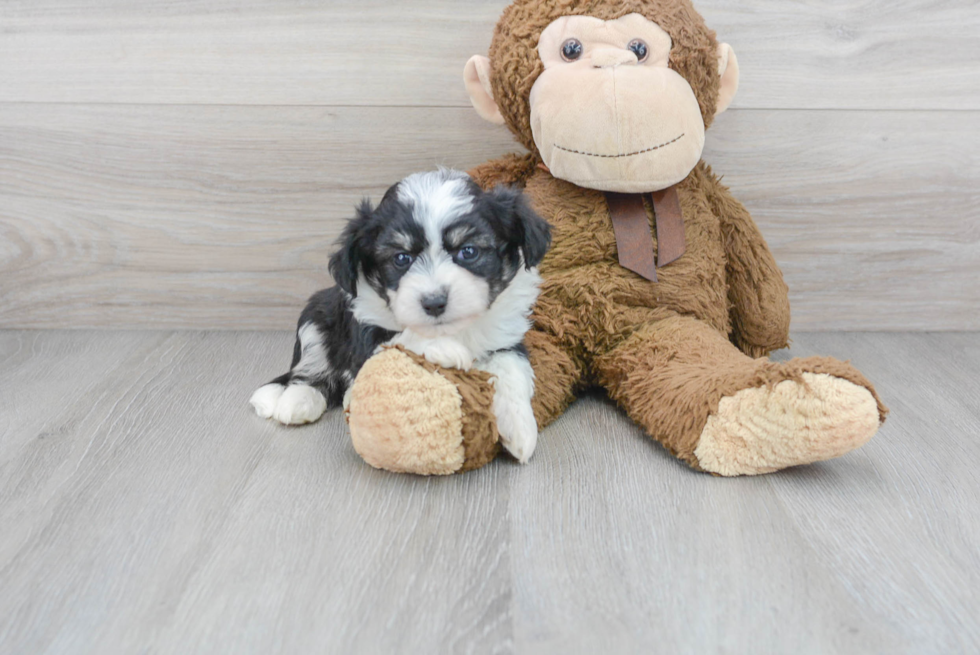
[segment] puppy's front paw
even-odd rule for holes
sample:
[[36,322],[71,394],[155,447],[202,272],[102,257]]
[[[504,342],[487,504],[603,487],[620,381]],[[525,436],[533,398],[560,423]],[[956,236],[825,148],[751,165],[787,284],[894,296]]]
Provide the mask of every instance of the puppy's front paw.
[[285,425],[299,425],[313,422],[319,419],[326,410],[326,399],[320,391],[310,386],[299,384],[287,386],[278,400],[273,416],[276,420]]
[[527,463],[536,448],[538,432],[537,424],[529,403],[515,403],[497,400],[494,404],[494,411],[497,421],[497,425],[503,447],[522,464]]
[[272,383],[264,385],[255,391],[250,399],[250,403],[255,410],[257,415],[262,418],[268,418],[272,417],[276,409],[277,404],[285,389],[284,385]]
[[439,339],[425,345],[422,354],[426,360],[443,367],[467,370],[473,365],[474,357],[470,350],[455,340],[447,339]]

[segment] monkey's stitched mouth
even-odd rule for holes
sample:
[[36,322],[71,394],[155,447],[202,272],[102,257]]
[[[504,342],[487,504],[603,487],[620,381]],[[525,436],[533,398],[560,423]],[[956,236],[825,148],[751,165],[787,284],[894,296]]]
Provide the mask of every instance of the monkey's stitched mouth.
[[569,153],[601,158],[618,158],[635,156],[663,148],[676,142],[686,135],[683,133],[671,140],[655,146],[633,152],[613,155],[605,154],[590,153],[576,150],[564,147],[557,144],[553,144],[555,148]]

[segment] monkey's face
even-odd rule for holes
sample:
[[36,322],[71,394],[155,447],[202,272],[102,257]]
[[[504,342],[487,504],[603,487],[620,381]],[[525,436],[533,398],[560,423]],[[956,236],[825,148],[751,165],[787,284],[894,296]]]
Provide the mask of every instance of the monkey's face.
[[545,68],[532,87],[530,98],[532,136],[542,158],[554,176],[588,188],[620,192],[641,192],[662,190],[685,179],[702,156],[705,128],[697,98],[688,82],[668,66],[672,39],[660,26],[638,14],[630,14],[609,22],[588,16],[566,16],[553,21],[541,34],[537,51]]
[[[477,114],[490,122],[507,126],[527,149],[540,156],[554,176],[594,190],[634,193],[661,190],[683,180],[698,163],[703,148],[705,125],[729,106],[738,88],[739,66],[731,46],[719,42],[687,0],[631,0],[630,4],[611,0],[556,1],[514,0],[501,17],[490,50],[492,59],[477,54],[466,63],[463,80]],[[636,13],[620,14],[624,6],[637,7]],[[561,15],[567,11],[580,11],[583,15]]]

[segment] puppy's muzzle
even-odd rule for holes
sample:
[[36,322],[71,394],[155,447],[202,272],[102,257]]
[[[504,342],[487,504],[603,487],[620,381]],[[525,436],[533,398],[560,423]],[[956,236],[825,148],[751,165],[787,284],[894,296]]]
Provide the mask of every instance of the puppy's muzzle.
[[421,298],[421,305],[426,314],[433,317],[438,317],[445,312],[448,302],[448,291],[442,290],[432,294],[426,295]]

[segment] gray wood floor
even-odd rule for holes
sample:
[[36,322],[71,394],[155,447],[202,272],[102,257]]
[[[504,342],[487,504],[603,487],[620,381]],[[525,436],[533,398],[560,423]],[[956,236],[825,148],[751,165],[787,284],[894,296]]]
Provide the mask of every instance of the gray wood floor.
[[598,394],[582,400],[542,435],[537,455],[526,468],[502,459],[475,473],[440,480],[401,476],[373,470],[356,457],[337,412],[311,427],[285,429],[254,417],[245,403],[251,389],[282,370],[291,346],[287,333],[6,331],[0,335],[0,642],[1,653],[528,652],[976,653],[980,646],[980,550],[980,334],[796,334],[792,355],[829,354],[852,359],[877,385],[893,415],[871,444],[843,459],[753,479],[719,479],[691,472],[671,459]]

